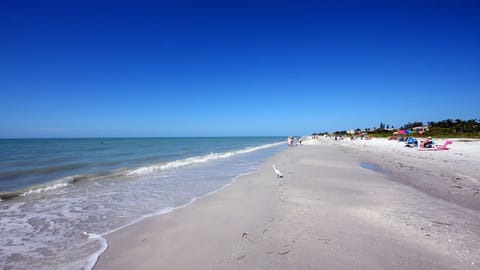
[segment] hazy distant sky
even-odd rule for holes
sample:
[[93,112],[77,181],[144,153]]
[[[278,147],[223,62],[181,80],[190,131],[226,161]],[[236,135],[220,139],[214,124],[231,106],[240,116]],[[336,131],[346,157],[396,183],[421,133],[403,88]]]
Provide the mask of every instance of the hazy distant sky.
[[378,126],[381,121],[397,127],[411,121],[436,121],[451,118],[471,119],[480,118],[480,1],[319,1],[44,1],[0,0],[0,137],[171,136],[287,135]]

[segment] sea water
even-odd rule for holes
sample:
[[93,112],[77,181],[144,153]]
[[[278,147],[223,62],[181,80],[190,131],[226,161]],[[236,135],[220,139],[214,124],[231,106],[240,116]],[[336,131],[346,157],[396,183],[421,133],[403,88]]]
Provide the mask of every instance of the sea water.
[[225,138],[106,138],[84,139],[0,139],[0,269],[91,269],[108,244],[103,236],[147,217],[168,212],[191,203],[198,198],[219,190],[231,183],[239,176],[256,170],[262,161],[285,148],[282,137],[229,137]]

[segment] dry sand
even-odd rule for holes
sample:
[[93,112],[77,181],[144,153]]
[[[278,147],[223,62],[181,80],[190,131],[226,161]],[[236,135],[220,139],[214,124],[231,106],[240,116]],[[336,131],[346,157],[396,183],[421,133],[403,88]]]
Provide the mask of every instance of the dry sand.
[[[323,138],[319,141],[306,141],[307,145],[287,149],[265,162],[258,172],[242,177],[223,190],[170,213],[147,219],[106,236],[109,246],[96,265],[95,270],[108,269],[480,269],[480,206],[478,142],[464,148],[463,142],[454,142],[452,149],[444,152],[421,153],[415,149],[406,149],[398,142],[374,141],[334,142]],[[276,179],[272,163],[283,173],[284,178]]]

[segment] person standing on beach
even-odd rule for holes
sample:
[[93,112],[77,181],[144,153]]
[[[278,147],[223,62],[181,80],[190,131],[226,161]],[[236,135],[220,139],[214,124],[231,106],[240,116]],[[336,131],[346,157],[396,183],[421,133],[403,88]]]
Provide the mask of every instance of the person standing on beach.
[[288,145],[288,146],[292,147],[293,145],[293,137],[289,136],[287,141]]

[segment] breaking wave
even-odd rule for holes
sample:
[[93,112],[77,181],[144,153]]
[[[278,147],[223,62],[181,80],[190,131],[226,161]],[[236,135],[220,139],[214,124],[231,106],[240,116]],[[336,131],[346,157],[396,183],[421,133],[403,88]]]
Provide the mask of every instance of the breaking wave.
[[207,155],[201,156],[191,157],[184,159],[169,162],[147,166],[138,168],[127,172],[127,175],[142,175],[154,173],[156,171],[182,167],[194,164],[200,163],[204,163],[209,161],[227,158],[240,154],[248,153],[263,149],[280,145],[283,143],[273,143],[255,147],[251,147],[243,149],[237,151],[233,151],[222,153],[211,153]]
[[30,196],[50,191],[69,187],[75,183],[80,181],[98,179],[105,177],[140,176],[151,174],[161,171],[176,168],[183,167],[195,164],[204,163],[215,160],[224,159],[240,154],[244,154],[284,144],[281,142],[268,144],[253,147],[249,147],[235,151],[231,151],[222,153],[211,153],[207,155],[190,157],[183,159],[145,166],[133,169],[125,169],[117,170],[108,174],[99,175],[97,174],[82,175],[68,176],[41,184],[17,190],[4,192],[0,192],[0,201],[6,200],[20,196]]

